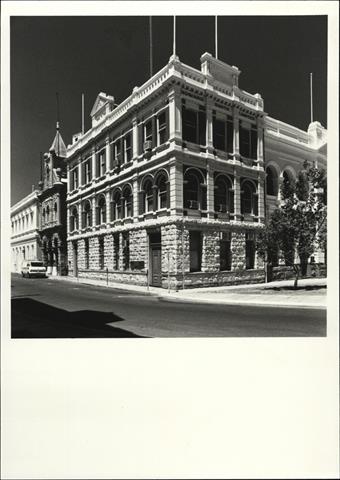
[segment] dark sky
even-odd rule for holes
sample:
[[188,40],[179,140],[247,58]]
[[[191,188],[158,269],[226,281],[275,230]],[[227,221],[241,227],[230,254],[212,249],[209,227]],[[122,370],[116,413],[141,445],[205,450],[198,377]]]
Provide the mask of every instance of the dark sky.
[[[15,203],[30,192],[33,184],[37,186],[40,174],[39,151],[48,151],[55,134],[56,108],[56,92],[59,92],[60,106],[61,132],[66,144],[70,143],[72,134],[81,130],[81,92],[85,93],[85,130],[90,127],[89,113],[100,90],[114,96],[117,104],[129,96],[134,86],[141,86],[149,77],[149,17],[107,17],[11,17],[11,204]],[[240,87],[251,93],[259,92],[264,99],[265,111],[271,116],[306,130],[310,119],[309,73],[313,71],[314,118],[326,126],[327,112],[327,16],[302,16],[272,17],[252,16],[233,17],[219,17],[219,58],[241,70]],[[214,17],[177,17],[177,53],[181,61],[200,69],[200,55],[207,51],[214,54]],[[172,52],[172,17],[153,17],[154,73],[166,64]]]

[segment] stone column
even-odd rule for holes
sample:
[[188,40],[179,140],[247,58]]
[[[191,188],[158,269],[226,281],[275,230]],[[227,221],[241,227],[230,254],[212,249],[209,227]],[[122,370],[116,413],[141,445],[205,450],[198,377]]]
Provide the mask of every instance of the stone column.
[[96,178],[96,151],[94,146],[93,145],[91,154],[92,156],[92,179]]
[[208,218],[214,218],[214,172],[212,167],[208,162],[207,169],[207,214]]
[[109,190],[105,193],[106,203],[106,221],[105,223],[107,224],[112,220],[111,217],[110,198],[110,192]]
[[213,148],[214,150],[213,143],[213,114],[212,116],[213,104],[212,102],[209,98],[206,103],[206,141],[207,153],[213,154]]
[[264,149],[263,142],[263,120],[258,117],[257,120],[257,167],[258,169],[262,169],[264,165],[264,160],[263,153]]
[[109,172],[110,168],[110,158],[111,150],[110,139],[108,135],[106,138],[105,151],[106,169],[106,173]]
[[139,208],[139,204],[138,185],[138,179],[136,175],[132,180],[133,186],[133,220],[134,222],[138,222]]
[[174,158],[169,161],[170,169],[170,209],[171,215],[181,215],[183,210],[183,166]]
[[264,222],[265,218],[265,206],[264,201],[265,203],[264,190],[264,179],[259,172],[258,177],[258,212],[259,222]]
[[137,117],[133,117],[132,122],[132,156],[133,160],[136,160],[138,156],[138,130]]
[[169,138],[170,142],[180,143],[182,136],[181,113],[181,105],[180,94],[178,88],[174,88],[174,89],[170,91],[168,95],[169,105]]
[[82,223],[82,204],[81,200],[78,204],[78,231],[82,231],[81,230],[83,226]]
[[236,220],[240,220],[241,216],[241,193],[240,180],[240,176],[237,170],[234,167],[234,182],[233,186],[234,192],[234,219]]
[[281,187],[283,183],[284,178],[283,177],[283,172],[281,172],[278,178],[278,192],[277,197],[278,205],[280,205],[282,201],[281,188]]
[[239,111],[235,106],[233,109],[233,138],[234,158],[235,162],[240,160],[239,139]]
[[125,266],[124,262],[125,258],[124,260],[123,242],[124,240],[123,236],[123,233],[119,233],[119,253],[118,266],[120,271],[123,271]]
[[70,216],[71,216],[70,214],[71,206],[67,206],[67,234],[71,233],[70,232],[70,226],[71,228],[70,221]]
[[92,227],[96,226],[97,215],[96,212],[96,199],[97,198],[93,197],[91,202],[92,204]]

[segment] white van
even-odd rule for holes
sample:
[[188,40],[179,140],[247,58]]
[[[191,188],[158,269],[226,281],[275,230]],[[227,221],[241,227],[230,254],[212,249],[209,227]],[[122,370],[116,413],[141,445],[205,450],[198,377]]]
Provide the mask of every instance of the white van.
[[24,260],[21,270],[22,277],[29,277],[27,278],[36,277],[46,277],[46,268],[43,263],[43,262],[35,260],[25,261]]

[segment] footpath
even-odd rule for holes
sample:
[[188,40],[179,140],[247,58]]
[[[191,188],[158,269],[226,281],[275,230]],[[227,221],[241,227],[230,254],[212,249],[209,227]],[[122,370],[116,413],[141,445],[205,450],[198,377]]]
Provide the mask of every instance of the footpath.
[[297,291],[293,289],[294,279],[257,284],[225,286],[219,287],[197,288],[174,291],[153,287],[140,286],[109,282],[109,284],[102,280],[79,279],[71,277],[54,277],[50,276],[48,280],[63,281],[70,282],[143,293],[159,297],[164,301],[187,302],[234,305],[252,305],[326,309],[327,299],[327,278],[299,279]]

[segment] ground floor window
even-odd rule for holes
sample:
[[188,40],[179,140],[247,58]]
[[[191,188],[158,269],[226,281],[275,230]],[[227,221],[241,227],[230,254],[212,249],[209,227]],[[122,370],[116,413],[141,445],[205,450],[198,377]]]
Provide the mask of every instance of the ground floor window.
[[99,239],[99,267],[102,271],[104,268],[104,239],[105,238],[101,237]]
[[194,272],[201,271],[201,265],[202,247],[202,243],[201,232],[197,231],[190,231],[189,233],[190,251],[190,272]]
[[247,233],[246,234],[246,269],[254,269],[255,259],[255,235],[253,232],[249,232]]
[[223,233],[222,239],[220,241],[220,270],[222,271],[226,271],[231,270],[231,263],[232,259],[231,248],[231,239],[230,232],[226,232],[228,233]]
[[130,247],[129,242],[129,233],[127,232],[123,234],[123,266],[124,270],[128,270],[129,268],[130,261],[129,254]]
[[114,252],[113,258],[114,256],[113,266],[115,270],[118,270],[119,268],[119,234],[115,234],[113,237],[113,242]]
[[85,243],[84,248],[85,252],[85,269],[89,269],[89,240],[87,239],[85,239]]

